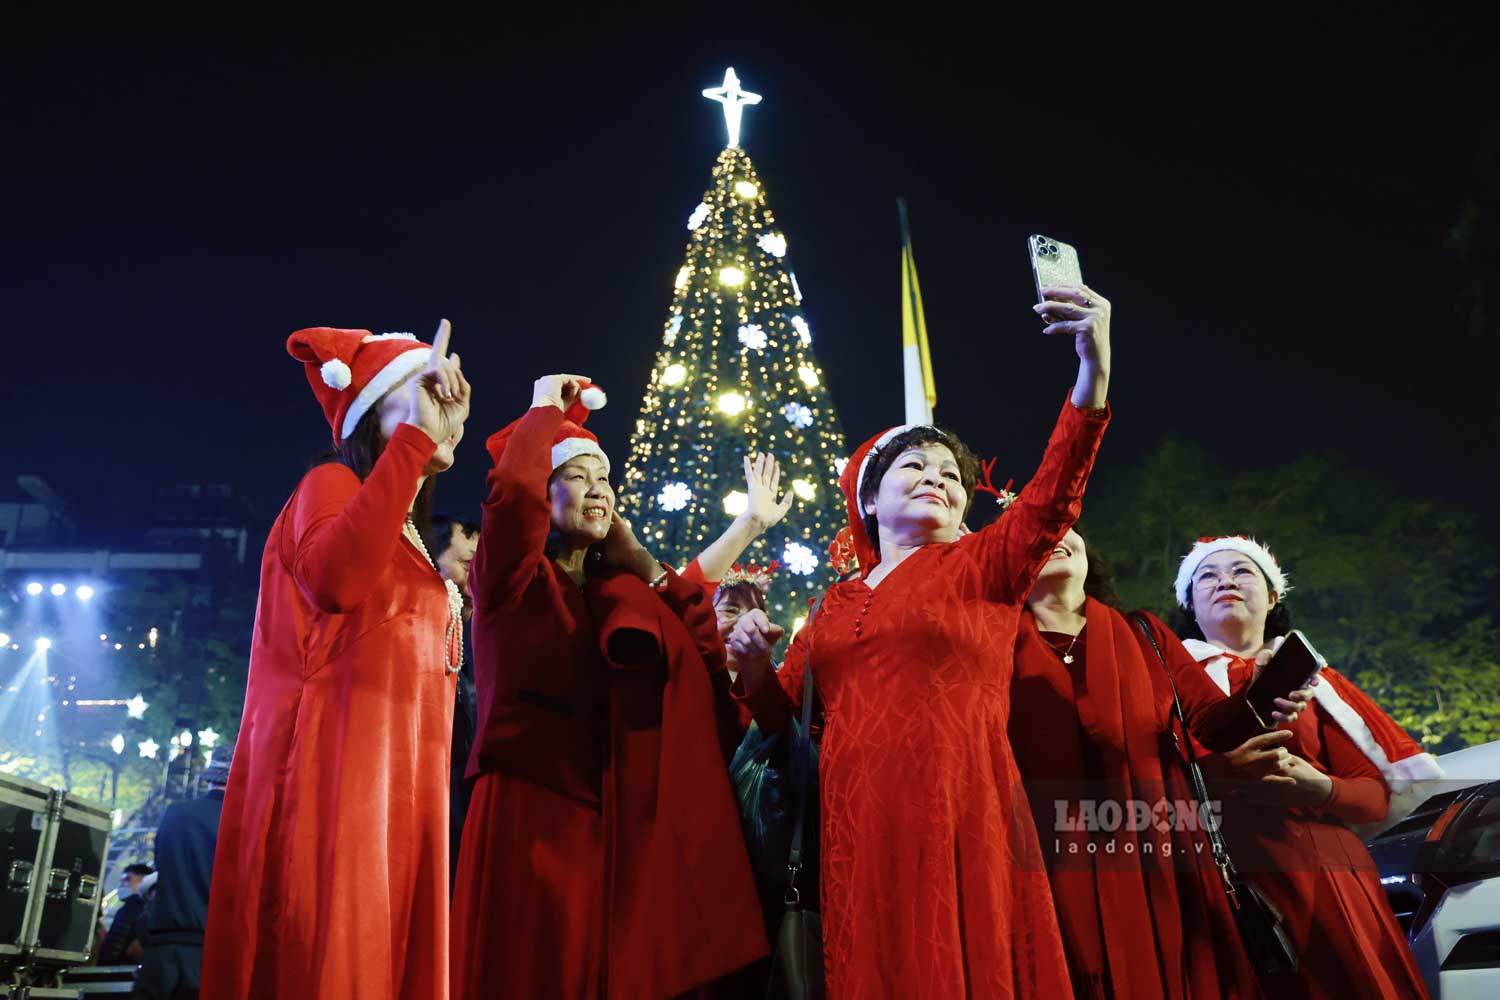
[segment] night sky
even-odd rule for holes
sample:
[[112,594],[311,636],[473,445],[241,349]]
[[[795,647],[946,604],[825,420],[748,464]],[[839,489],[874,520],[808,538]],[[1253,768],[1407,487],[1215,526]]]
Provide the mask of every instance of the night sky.
[[682,257],[686,218],[704,190],[724,133],[720,108],[698,96],[731,66],[764,103],[747,111],[743,136],[789,244],[819,354],[851,444],[902,418],[896,196],[908,198],[939,388],[938,417],[1021,481],[1031,473],[1076,365],[1069,343],[1040,336],[1024,239],[1039,231],[1077,245],[1088,282],[1114,301],[1113,423],[1092,488],[1103,488],[1170,430],[1237,461],[1266,466],[1310,449],[1342,450],[1402,488],[1480,505],[1495,428],[1496,346],[1464,339],[1453,301],[1462,276],[1441,245],[1475,179],[1474,157],[1496,94],[1492,37],[1475,25],[1410,13],[1202,15],[1135,25],[1063,4],[1055,20],[942,16],[925,4],[905,23],[746,6],[719,31],[705,16],[735,9],[704,4],[677,22],[563,12],[551,23],[422,20],[413,4],[400,17],[299,15],[283,20],[243,5],[239,22],[205,8],[160,21],[10,18],[5,46],[0,287],[8,365],[0,411],[6,478],[31,471],[76,500],[89,528],[124,533],[160,482],[230,482],[245,491],[268,522],[329,434],[284,337],[305,325],[430,332],[447,315],[477,398],[456,468],[439,482],[439,506],[474,515],[482,492],[485,436],[525,410],[535,376],[560,369],[592,375],[613,397],[591,426],[622,460]]

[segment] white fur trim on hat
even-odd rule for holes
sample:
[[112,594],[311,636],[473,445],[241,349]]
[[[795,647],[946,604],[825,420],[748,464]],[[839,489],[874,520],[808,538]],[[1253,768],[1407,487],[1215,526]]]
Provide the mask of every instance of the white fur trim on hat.
[[1270,587],[1281,600],[1292,589],[1286,575],[1275,558],[1265,546],[1252,538],[1240,536],[1226,536],[1205,540],[1199,540],[1181,561],[1174,585],[1175,592],[1180,605],[1185,609],[1191,609],[1190,591],[1192,579],[1200,565],[1209,555],[1219,551],[1234,551],[1249,558],[1264,574]]
[[879,451],[885,445],[898,435],[919,426],[911,423],[894,427],[883,433],[869,449],[862,460],[855,483],[856,506],[863,491],[864,479],[872,459]]
[[369,334],[362,338],[361,343],[368,343],[389,340],[409,340],[414,341],[418,338],[412,333],[406,332],[387,332],[379,334]]
[[581,455],[592,454],[599,458],[604,465],[608,474],[610,465],[608,457],[597,443],[585,437],[573,436],[553,445],[551,451],[553,471],[567,462]]
[[348,365],[337,357],[323,363],[320,368],[320,374],[325,384],[333,389],[341,391],[349,387],[352,381],[352,373]]
[[352,434],[359,421],[376,402],[410,374],[426,366],[432,350],[426,346],[402,352],[385,365],[360,391],[346,412],[339,436],[341,441]]
[[607,402],[607,394],[597,386],[591,386],[580,393],[580,401],[585,408],[591,411],[603,408]]

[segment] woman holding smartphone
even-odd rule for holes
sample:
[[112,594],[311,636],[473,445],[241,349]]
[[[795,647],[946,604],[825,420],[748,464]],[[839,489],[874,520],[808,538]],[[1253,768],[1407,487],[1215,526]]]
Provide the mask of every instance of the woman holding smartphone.
[[[1277,766],[1267,773],[1243,745],[1206,765],[1213,790],[1224,798],[1223,831],[1236,867],[1262,890],[1280,911],[1299,960],[1299,969],[1260,978],[1268,995],[1294,997],[1420,998],[1427,994],[1413,955],[1386,902],[1375,863],[1351,824],[1368,832],[1396,822],[1427,795],[1423,783],[1443,776],[1438,763],[1355,685],[1326,666],[1319,673],[1313,705],[1289,727],[1293,736],[1278,754]],[[1290,588],[1286,574],[1266,546],[1244,535],[1200,538],[1183,559],[1175,583],[1176,597],[1188,620],[1183,645],[1225,695],[1245,692],[1291,625],[1284,598]]]
[[740,615],[729,637],[746,699],[763,730],[779,733],[801,706],[809,663],[823,724],[819,771],[823,945],[829,997],[1067,997],[1071,989],[1043,862],[1006,732],[1016,628],[1026,594],[1055,545],[1080,513],[1083,492],[1107,421],[1110,303],[1084,286],[1049,287],[1037,311],[1049,321],[1044,333],[1071,336],[1079,361],[1078,375],[1035,476],[1000,520],[979,531],[959,536],[979,472],[972,452],[954,435],[932,426],[896,426],[856,449],[840,477],[861,576],[831,586],[818,612],[796,636],[780,671],[773,670],[770,651],[783,632],[758,608]]

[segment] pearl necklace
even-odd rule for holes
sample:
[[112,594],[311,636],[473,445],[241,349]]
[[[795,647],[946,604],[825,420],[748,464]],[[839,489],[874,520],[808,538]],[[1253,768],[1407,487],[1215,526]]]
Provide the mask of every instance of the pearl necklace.
[[[459,587],[450,579],[442,578],[447,593],[450,617],[445,636],[444,668],[447,674],[457,674],[462,667],[463,660],[462,637],[462,621],[463,599]],[[407,538],[412,541],[436,573],[436,564],[411,517],[407,516],[404,522],[403,531]]]

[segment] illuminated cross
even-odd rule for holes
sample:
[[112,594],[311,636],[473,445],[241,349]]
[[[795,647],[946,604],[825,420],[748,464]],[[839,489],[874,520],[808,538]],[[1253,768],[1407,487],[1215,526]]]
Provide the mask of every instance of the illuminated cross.
[[742,112],[744,106],[757,104],[762,100],[761,95],[742,90],[735,72],[732,67],[727,69],[722,87],[702,90],[703,97],[723,103],[728,135],[728,147],[738,148]]

